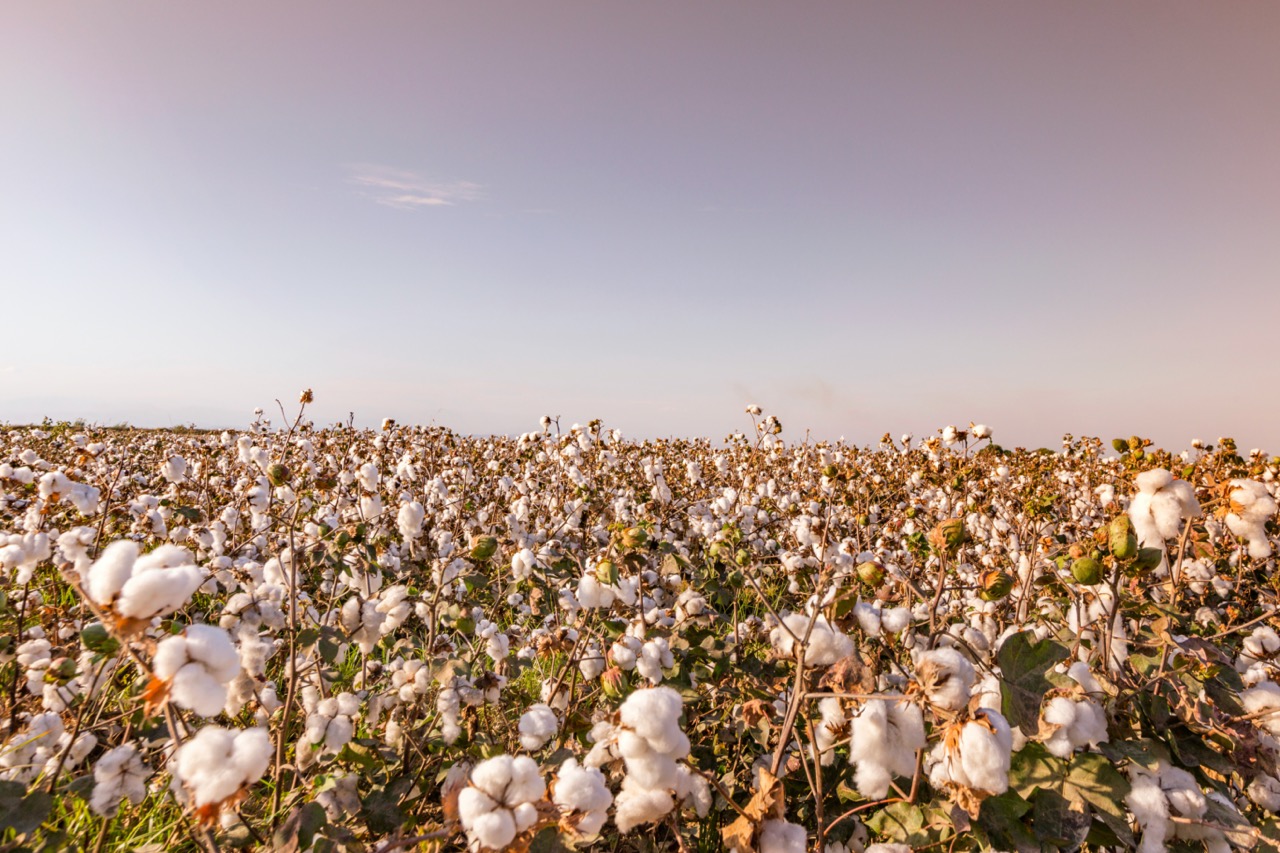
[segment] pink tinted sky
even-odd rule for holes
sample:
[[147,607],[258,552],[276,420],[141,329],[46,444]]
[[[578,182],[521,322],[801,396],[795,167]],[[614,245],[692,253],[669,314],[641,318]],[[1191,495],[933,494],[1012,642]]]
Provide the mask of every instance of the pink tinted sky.
[[82,417],[110,423],[240,425],[253,407],[315,387],[318,419],[437,421],[470,432],[520,432],[545,412],[581,422],[597,415],[633,434],[723,434],[744,427],[743,404],[756,401],[782,417],[790,433],[873,441],[881,434],[986,420],[1005,444],[1053,444],[1063,434],[1147,434],[1170,446],[1225,434],[1280,451],[1275,334],[1280,298],[1280,5],[1261,3],[484,2],[7,3],[0,7],[0,110],[6,130],[0,168],[0,282],[10,318],[0,363],[0,421]]

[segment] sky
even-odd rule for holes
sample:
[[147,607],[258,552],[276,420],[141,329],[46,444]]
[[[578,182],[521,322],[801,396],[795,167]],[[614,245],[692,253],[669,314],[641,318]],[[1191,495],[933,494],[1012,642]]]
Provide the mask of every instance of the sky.
[[783,420],[784,436],[876,441],[880,435],[985,421],[1004,446],[1056,446],[1062,435],[1146,435],[1171,448],[1224,435],[1280,453],[1280,373],[1276,362],[1280,285],[1280,10],[1278,3],[649,0],[160,2],[0,2],[0,285],[6,329],[0,345],[0,423],[83,418],[103,424],[238,426],[313,387],[315,421],[434,423],[475,434],[526,432],[546,413],[568,424],[598,417],[630,436],[725,435],[751,426],[742,408],[755,402]]

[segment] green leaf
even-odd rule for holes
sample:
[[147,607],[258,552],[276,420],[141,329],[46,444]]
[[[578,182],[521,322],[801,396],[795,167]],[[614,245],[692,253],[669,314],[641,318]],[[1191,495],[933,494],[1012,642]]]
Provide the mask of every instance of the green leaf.
[[924,812],[917,806],[903,802],[897,802],[875,813],[865,824],[879,837],[902,843],[910,843],[909,839],[922,835],[925,824]]
[[11,781],[2,781],[0,785],[0,833],[7,829],[13,829],[20,836],[28,834],[39,828],[52,810],[53,802],[52,798],[48,793],[38,790],[26,795],[25,786],[20,783]]
[[273,849],[282,853],[296,853],[301,850],[307,850],[312,847],[315,836],[326,824],[326,815],[322,806],[314,801],[294,808],[273,836]]
[[1000,849],[1015,850],[1019,853],[1039,853],[1040,845],[1030,831],[1022,822],[1022,818],[1033,807],[1014,791],[1009,791],[999,796],[987,798],[982,803],[977,823],[984,829],[995,846]]
[[1070,801],[1065,797],[1051,790],[1043,790],[1036,797],[1033,824],[1036,838],[1045,844],[1071,850],[1079,847],[1084,841],[1092,824],[1092,817],[1084,804]]
[[997,659],[1001,669],[1002,712],[1012,725],[1016,725],[1029,735],[1037,731],[1041,700],[1051,686],[1045,675],[1055,665],[1068,657],[1069,653],[1065,647],[1049,639],[1034,642],[1032,632],[1020,632],[1007,638],[998,652]]

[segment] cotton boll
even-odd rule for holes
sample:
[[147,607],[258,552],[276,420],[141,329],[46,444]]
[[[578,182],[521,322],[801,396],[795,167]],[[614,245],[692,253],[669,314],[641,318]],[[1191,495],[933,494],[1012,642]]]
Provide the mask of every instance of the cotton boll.
[[636,691],[629,695],[620,708],[621,722],[647,741],[654,750],[679,759],[689,754],[689,740],[679,728],[679,718],[682,712],[683,701],[679,693],[669,688],[657,687]]
[[1250,800],[1262,808],[1273,813],[1280,813],[1280,780],[1263,772],[1253,779],[1246,789],[1246,793]]
[[458,794],[459,819],[473,847],[501,849],[510,844],[518,833],[535,823],[537,813],[533,803],[542,799],[546,789],[536,762],[525,756],[514,758],[507,755],[499,755],[480,763],[471,771],[470,784]]
[[174,787],[185,792],[200,814],[207,807],[220,808],[221,804],[260,779],[270,764],[271,744],[266,729],[259,728],[237,731],[207,725],[175,751],[173,761]]
[[645,788],[638,784],[628,775],[623,780],[620,791],[615,800],[615,824],[622,833],[626,833],[637,826],[658,821],[672,810],[675,805],[672,795],[667,790],[657,790]]
[[835,760],[834,746],[836,742],[846,736],[849,729],[849,722],[839,698],[827,697],[820,700],[818,705],[821,719],[815,730],[815,746],[822,766],[830,766]]
[[1138,850],[1142,853],[1163,853],[1165,849],[1165,840],[1169,831],[1169,807],[1163,791],[1154,777],[1135,767],[1131,767],[1131,789],[1124,799],[1143,832]]
[[158,644],[153,663],[156,678],[168,682],[170,698],[180,706],[194,711],[202,716],[211,717],[221,713],[228,700],[227,686],[240,672],[240,658],[226,631],[218,627],[195,624],[187,627],[182,635],[168,637]]
[[94,787],[90,802],[90,808],[94,813],[104,817],[114,816],[121,803],[127,800],[134,805],[140,804],[147,794],[146,781],[152,772],[143,762],[138,750],[131,744],[126,744],[109,751],[98,759],[94,767]]
[[[852,654],[854,646],[852,638],[838,630],[822,615],[814,621],[804,653],[804,661],[807,666],[828,666]],[[770,640],[777,654],[784,658],[794,658],[797,640],[803,640],[812,617],[803,613],[793,613],[783,617],[782,623],[771,630]]]
[[883,610],[881,614],[881,626],[884,632],[896,636],[912,624],[913,618],[911,609],[906,607],[895,607]]
[[525,750],[534,751],[541,749],[556,733],[559,727],[559,722],[553,710],[545,704],[538,703],[532,706],[521,716],[518,726],[521,745]]
[[1275,736],[1280,737],[1280,686],[1270,680],[1261,682],[1254,687],[1240,692],[1240,699],[1248,714],[1257,715],[1255,723]]
[[92,600],[100,605],[106,606],[110,605],[132,574],[138,554],[137,544],[131,540],[123,539],[109,544],[89,569],[85,586],[85,591]]
[[1266,531],[1266,522],[1277,514],[1277,503],[1267,490],[1264,484],[1252,480],[1237,479],[1230,481],[1234,489],[1229,496],[1231,512],[1227,514],[1224,520],[1229,530],[1234,534],[1246,540],[1250,556],[1260,560],[1272,556],[1272,547]]
[[806,853],[807,847],[807,832],[803,826],[791,823],[781,819],[771,819],[763,822],[760,829],[759,844],[760,853]]
[[603,773],[595,768],[580,766],[575,758],[569,758],[560,766],[554,788],[553,801],[560,810],[565,820],[574,830],[581,841],[590,841],[597,836],[607,819],[607,811],[614,799],[606,784]]
[[891,781],[896,776],[910,776],[915,772],[917,750],[922,749],[926,743],[922,713],[919,707],[904,700],[891,700],[878,699],[868,701],[851,720],[850,762],[855,764],[855,782],[860,794],[870,799],[881,799],[886,795]]
[[944,647],[920,654],[916,663],[916,681],[921,687],[931,704],[939,708],[953,712],[958,711],[967,705],[976,676],[972,664],[955,649]]

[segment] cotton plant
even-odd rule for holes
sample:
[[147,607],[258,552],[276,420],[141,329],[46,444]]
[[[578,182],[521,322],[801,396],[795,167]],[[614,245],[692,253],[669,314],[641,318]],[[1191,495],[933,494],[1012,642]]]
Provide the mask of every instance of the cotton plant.
[[85,591],[92,601],[116,615],[119,627],[127,630],[134,626],[145,627],[153,618],[166,615],[184,606],[206,579],[206,572],[194,564],[193,557],[187,549],[174,545],[163,545],[140,557],[136,542],[125,539],[109,544],[89,569],[84,585]]
[[546,794],[546,785],[536,762],[525,756],[499,755],[482,762],[472,769],[468,783],[458,794],[457,809],[462,827],[472,850],[503,850],[513,842],[518,834],[532,828],[539,820],[539,805]]

